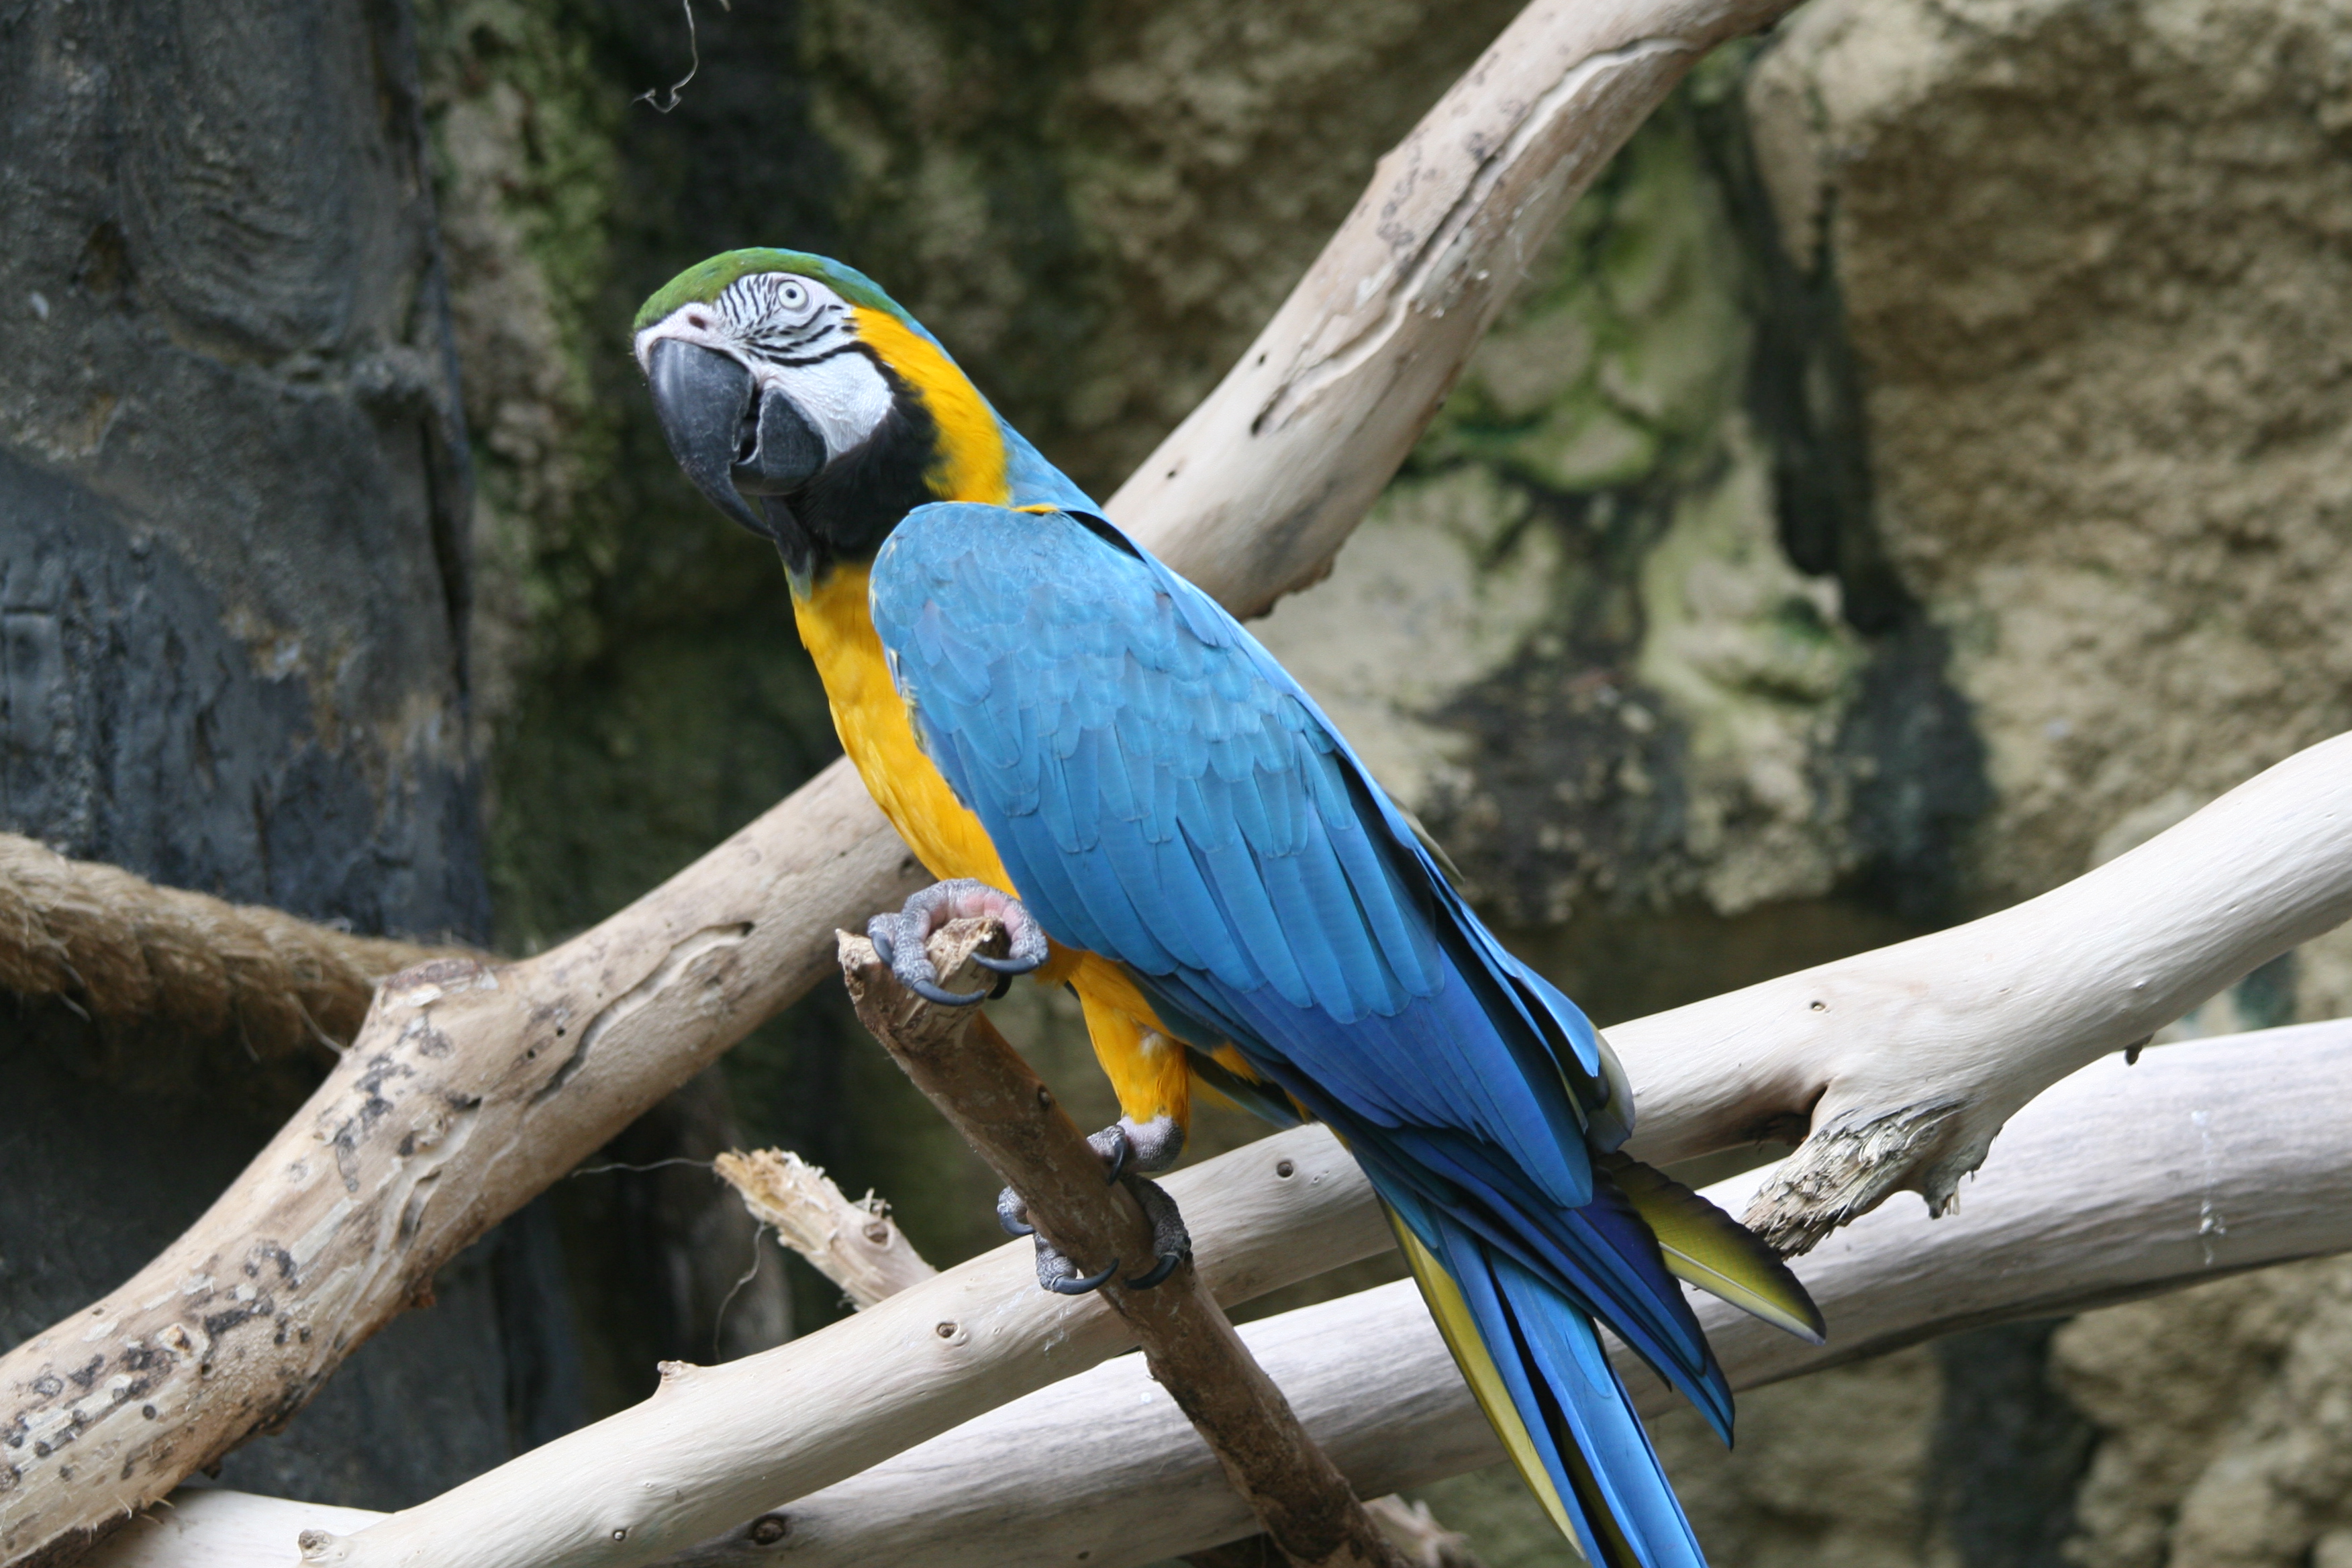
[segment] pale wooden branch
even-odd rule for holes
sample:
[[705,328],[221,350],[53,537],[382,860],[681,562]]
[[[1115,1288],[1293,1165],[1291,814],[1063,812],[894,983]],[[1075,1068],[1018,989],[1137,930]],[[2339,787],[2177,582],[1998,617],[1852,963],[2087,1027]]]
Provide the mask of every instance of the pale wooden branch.
[[[711,1368],[676,1367],[645,1404],[552,1441],[443,1495],[346,1539],[319,1542],[310,1561],[359,1565],[434,1564],[436,1568],[530,1568],[553,1560],[579,1568],[643,1563],[741,1525],[778,1501],[819,1489],[1019,1394],[1084,1370],[1133,1342],[1107,1301],[1054,1296],[1038,1289],[1032,1246],[1023,1240],[961,1265],[844,1321],[771,1351]],[[1300,1128],[1172,1174],[1163,1184],[1191,1214],[1200,1273],[1218,1300],[1236,1303],[1393,1245],[1349,1158],[1326,1132]]]
[[[2001,1063],[2007,1052],[2024,1067],[1993,1081],[2001,1112],[2096,1049],[2120,1049],[2270,956],[2339,920],[2352,879],[2352,737],[2293,757],[2133,853],[2051,896],[1976,923],[1610,1031],[1632,1070],[1642,1119],[1635,1143],[1654,1159],[1729,1145],[1770,1130],[1759,1114],[1803,1115],[1802,1077],[1774,1077],[1753,1064],[1828,1064],[1909,1104],[1914,1081]],[[695,1473],[720,1485],[776,1439],[767,1426],[715,1436],[721,1460]],[[609,1448],[614,1466],[632,1461],[638,1439],[593,1428],[565,1441]],[[792,1495],[778,1487],[747,1502],[739,1519]],[[534,1475],[506,1489],[534,1494],[558,1479]],[[1744,1101],[1717,1090],[1717,1078],[1744,1082]],[[2120,966],[2104,955],[2101,936],[2129,956]],[[580,1507],[602,1495],[598,1485],[584,1485]]]
[[209,1487],[190,1487],[176,1490],[165,1505],[151,1510],[99,1545],[83,1560],[93,1568],[272,1568],[289,1560],[288,1544],[300,1529],[327,1526],[356,1530],[378,1516],[370,1510],[302,1503]]
[[786,812],[761,819],[614,921],[538,958],[494,967],[456,958],[411,968],[385,982],[354,1045],[304,1109],[190,1231],[117,1291],[0,1357],[0,1440],[15,1439],[0,1462],[0,1562],[68,1561],[84,1541],[257,1430],[289,1416],[350,1350],[401,1308],[426,1296],[436,1269],[814,980],[829,956],[801,942],[797,921],[809,913],[837,923],[870,911],[876,885],[913,887],[918,876],[899,842],[872,826],[872,807],[852,775],[823,777]]
[[[912,890],[919,873],[845,763],[838,763],[660,889],[573,942],[514,965],[434,969],[387,988],[345,1059],[295,1120],[187,1234],[116,1293],[0,1357],[0,1431],[39,1434],[7,1458],[10,1489],[0,1500],[0,1563],[58,1563],[252,1433],[296,1411],[347,1352],[428,1291],[432,1271],[830,969],[832,930]],[[1267,335],[1112,502],[1121,525],[1241,611],[1314,578],[1404,455],[1543,233],[1706,47],[1777,16],[1790,0],[1537,0],[1391,157]],[[1251,432],[1248,459],[1225,462],[1213,443]]]
[[[901,1068],[1023,1201],[1030,1222],[1086,1275],[1109,1273],[1099,1290],[1141,1345],[1150,1375],[1169,1391],[1277,1548],[1297,1568],[1407,1568],[1405,1560],[1371,1520],[1328,1456],[1309,1439],[1283,1394],[1251,1357],[1189,1260],[1148,1289],[1129,1285],[1155,1260],[1151,1226],[1130,1190],[1107,1182],[1101,1162],[1046,1086],[975,1008],[936,1005],[902,987],[866,937],[839,936],[840,964],[858,1016]],[[955,921],[930,937],[928,953],[950,991],[983,991],[995,977],[971,962],[977,952],[1003,958],[1010,949],[1003,925],[992,919]]]
[[[2352,1146],[2342,1122],[2352,1096],[2352,1019],[2151,1048],[2134,1068],[2111,1056],[2054,1087],[2014,1119],[1956,1214],[1933,1221],[1914,1205],[1889,1205],[1842,1231],[1796,1266],[1829,1320],[1827,1344],[1811,1346],[1705,1297],[1699,1314],[1735,1387],[1754,1387],[1989,1322],[2077,1311],[2272,1264],[2352,1248]],[[822,1492],[775,1507],[767,1517],[798,1568],[1025,1568],[1043,1562],[1116,1568],[1173,1557],[1245,1534],[1253,1524],[1179,1413],[1130,1356],[1024,1398]],[[1409,1489],[1504,1457],[1409,1281],[1244,1326],[1242,1337],[1360,1493]],[[740,1533],[677,1560],[677,1568],[755,1568],[776,1558]],[[1675,1403],[1658,1379],[1620,1355],[1620,1366],[1647,1414]],[[1709,1197],[1736,1209],[1768,1172],[1710,1188]]]
[[[2352,1141],[2343,1135],[2343,1106],[2352,1102],[2352,1019],[2156,1047],[2132,1067],[2111,1056],[2056,1085],[2013,1119],[1957,1213],[1933,1222],[1910,1205],[1887,1206],[1843,1229],[1796,1266],[1829,1320],[1828,1343],[1813,1348],[1705,1298],[1699,1314],[1736,1387],[1755,1387],[1992,1321],[2068,1313],[2352,1247]],[[1254,1524],[1180,1413],[1133,1357],[1122,1357],[995,1410],[826,1489],[788,1502],[781,1488],[757,1522],[669,1561],[679,1568],[759,1568],[787,1549],[796,1568],[1023,1568],[1045,1561],[1117,1568],[1193,1552],[1245,1534]],[[1409,1282],[1397,1284],[1244,1327],[1241,1335],[1359,1490],[1408,1488],[1499,1460],[1501,1454]],[[192,1530],[177,1555],[96,1559],[102,1568],[246,1568],[253,1557],[207,1554],[205,1531]],[[245,1497],[230,1513],[260,1539],[261,1521],[283,1542],[306,1521],[306,1504]],[[1673,1402],[1655,1379],[1629,1368],[1629,1383],[1652,1414]],[[1706,1195],[1736,1208],[1770,1172],[1717,1185]],[[1350,1167],[1332,1166],[1362,1215],[1372,1213],[1370,1192]]]
[[[842,1288],[861,1309],[937,1274],[887,1217],[887,1205],[869,1193],[865,1200],[850,1201],[824,1172],[791,1152],[772,1149],[751,1153],[730,1152],[719,1156],[717,1170],[735,1187],[754,1217],[775,1229],[782,1241]],[[1366,1500],[1362,1507],[1380,1530],[1414,1568],[1482,1568],[1466,1538],[1437,1522],[1426,1505],[1391,1495]],[[1270,1538],[1261,1534],[1188,1557],[1196,1568],[1274,1568],[1281,1555]],[[760,1532],[783,1539],[774,1518],[765,1516],[746,1525],[737,1539],[751,1540]],[[352,1521],[354,1530],[382,1516],[370,1514]]]
[[1916,1189],[1939,1206],[1978,1163],[2008,1117],[2047,1086],[2095,1058],[2142,1040],[2264,962],[2352,918],[2352,734],[2292,755],[2142,847],[2045,895],[1966,925],[1811,969],[1608,1030],[1634,1083],[1640,1118],[1633,1150],[1658,1164],[1809,1128],[1810,1137],[1748,1208],[1747,1221],[1787,1251],[1799,1252],[1896,1190]]
[[[1283,595],[1317,579],[1450,392],[1470,353],[1562,215],[1691,66],[1717,43],[1768,26],[1794,0],[1542,0],[1528,7],[1401,144],[1383,158],[1351,216],[1225,379],[1110,499],[1108,510],[1130,530],[1148,518],[1151,545],[1239,615],[1259,614]],[[1346,465],[1327,460],[1334,449],[1357,455]]]
[[[1902,969],[1875,953],[1611,1031],[1633,1069],[1649,1151],[1696,1152],[1759,1135],[1759,1111],[1802,1115],[1801,1089],[1769,1079],[1746,1100],[1724,1098],[1675,1047],[1679,1026],[1691,1056],[1728,1078],[1751,1073],[1724,1055],[1744,1047],[1760,1061],[1791,1061],[1800,1048],[1857,1075],[1884,1055],[1894,1093],[1903,1094],[1908,1078],[2012,1048],[2045,1070],[2092,1046],[2121,1047],[2326,921],[2345,879],[2346,741],[2337,740],[2291,760],[2079,884],[2014,911],[1900,947]],[[716,1532],[792,1494],[761,1457],[786,1445],[793,1425],[764,1399],[725,1424],[698,1428],[701,1458],[687,1467],[725,1500],[725,1512],[698,1512],[662,1534],[670,1550],[698,1531]],[[635,1415],[593,1427],[493,1473],[493,1490],[457,1511],[501,1513],[500,1496],[541,1496],[578,1479],[577,1499],[600,1500],[624,1486],[661,1418]],[[818,1381],[792,1468],[804,1491],[882,1456],[841,1432],[838,1386]],[[940,1389],[940,1419],[877,1419],[883,1443],[928,1434],[1026,1384],[983,1366]],[[2084,931],[2130,939],[2133,963],[2119,974]],[[1988,1010],[1979,1029],[1944,1000],[1948,990],[1976,997]],[[838,1328],[771,1355],[823,1354]],[[1035,1296],[1017,1262],[1003,1282],[1008,1300]],[[526,1563],[536,1538],[528,1532],[509,1555],[478,1560]],[[845,1447],[828,1461],[809,1452],[837,1440]],[[1278,1249],[1299,1237],[1252,1237]],[[1918,1055],[1924,1038],[1943,1055]],[[1945,1032],[1921,1035],[1923,1018]]]
[[887,1206],[869,1194],[864,1201],[850,1201],[822,1170],[791,1152],[774,1149],[750,1152],[730,1152],[717,1156],[717,1173],[736,1189],[752,1217],[776,1229],[782,1240],[835,1284],[860,1310],[938,1274],[938,1270],[919,1254],[888,1215]]

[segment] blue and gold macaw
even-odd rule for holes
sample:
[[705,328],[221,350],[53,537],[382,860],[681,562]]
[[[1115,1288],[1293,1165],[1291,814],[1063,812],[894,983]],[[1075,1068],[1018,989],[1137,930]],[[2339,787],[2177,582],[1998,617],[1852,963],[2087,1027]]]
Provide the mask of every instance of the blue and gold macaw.
[[[1095,1143],[1113,1168],[1163,1169],[1180,1152],[1195,1077],[1281,1120],[1322,1119],[1345,1141],[1378,1190],[1439,1326],[1523,1477],[1592,1563],[1612,1568],[1697,1567],[1703,1558],[1595,1330],[1603,1322],[1729,1438],[1729,1389],[1675,1280],[1687,1279],[1808,1338],[1822,1325],[1801,1287],[1751,1235],[1684,1188],[1619,1152],[1634,1111],[1624,1077],[1578,1007],[1502,947],[1455,892],[1431,850],[1307,693],[1231,615],[1126,536],[996,413],[931,335],[858,271],[814,255],[755,248],[693,267],[646,302],[635,347],[679,464],[718,508],[781,549],[800,631],[823,679],[843,744],[877,803],[940,884],[871,927],[884,958],[908,984],[946,1001],[920,938],[958,912],[996,912],[1014,938],[1005,967],[1072,985],[1124,1114]],[[1165,1204],[1150,1204],[1164,1257],[1130,1284],[1155,1283],[1182,1254]],[[1041,1279],[1058,1289],[1089,1289],[1065,1259],[1041,1257]]]

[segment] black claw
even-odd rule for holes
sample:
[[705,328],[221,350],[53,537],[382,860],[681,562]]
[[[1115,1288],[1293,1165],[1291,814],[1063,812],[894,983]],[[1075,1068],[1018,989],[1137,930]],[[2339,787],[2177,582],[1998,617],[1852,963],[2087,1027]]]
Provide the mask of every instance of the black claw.
[[991,993],[984,991],[963,994],[953,993],[928,981],[899,974],[901,984],[922,998],[935,1004],[954,1006],[972,1005],[990,999]]
[[[967,1006],[1005,994],[1012,977],[1036,970],[1051,955],[1047,938],[1018,903],[974,880],[939,882],[910,896],[898,915],[878,915],[869,921],[866,933],[879,958],[908,990],[937,1005]],[[921,946],[937,922],[961,910],[980,913],[997,900],[1005,900],[998,910],[1012,943],[1012,955],[1003,959],[974,953],[973,962],[998,977],[992,986],[970,994],[952,993],[941,986]]]
[[1107,1184],[1117,1184],[1126,1166],[1132,1145],[1122,1131],[1115,1127],[1108,1130],[1114,1136],[1114,1148],[1111,1154]]
[[1034,1234],[1034,1227],[1025,1222],[1025,1207],[1013,1189],[1007,1187],[1000,1191],[996,1205],[996,1211],[1001,1227],[1010,1236],[1017,1237]]
[[1120,1260],[1115,1257],[1102,1271],[1091,1277],[1075,1278],[1058,1278],[1046,1282],[1047,1288],[1055,1292],[1067,1296],[1078,1296],[1098,1289],[1116,1275]]
[[1152,1231],[1154,1252],[1160,1262],[1149,1272],[1127,1282],[1131,1289],[1147,1289],[1164,1281],[1176,1268],[1192,1258],[1192,1240],[1175,1203],[1159,1184],[1136,1176],[1127,1182]]
[[1174,1252],[1160,1253],[1158,1264],[1146,1274],[1126,1279],[1125,1284],[1131,1289],[1144,1289],[1152,1288],[1163,1282],[1184,1259],[1181,1254]]

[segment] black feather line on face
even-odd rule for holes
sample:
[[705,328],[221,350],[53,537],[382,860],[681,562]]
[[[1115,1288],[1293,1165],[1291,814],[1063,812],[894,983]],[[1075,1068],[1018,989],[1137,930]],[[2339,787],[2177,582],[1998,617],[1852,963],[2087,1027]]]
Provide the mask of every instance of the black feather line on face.
[[861,343],[843,342],[814,353],[796,355],[785,350],[769,347],[756,342],[743,344],[743,352],[748,357],[767,364],[782,368],[803,367],[823,363],[849,353],[870,353]]
[[864,442],[829,463],[787,501],[798,526],[783,531],[779,542],[789,571],[796,581],[813,582],[835,562],[869,560],[910,510],[936,500],[927,478],[939,460],[939,430],[927,407],[907,382],[877,358],[893,394],[892,409]]

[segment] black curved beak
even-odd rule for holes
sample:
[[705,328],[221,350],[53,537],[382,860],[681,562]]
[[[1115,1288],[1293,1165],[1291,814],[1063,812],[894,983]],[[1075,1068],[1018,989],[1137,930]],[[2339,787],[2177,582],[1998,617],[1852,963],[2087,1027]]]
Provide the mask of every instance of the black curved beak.
[[747,529],[782,543],[779,523],[790,518],[781,499],[767,500],[764,518],[746,500],[746,494],[778,499],[797,489],[824,465],[824,444],[788,398],[774,393],[761,395],[750,372],[730,357],[693,343],[667,339],[654,343],[647,359],[654,405],[675,458],[698,489],[722,511]]

